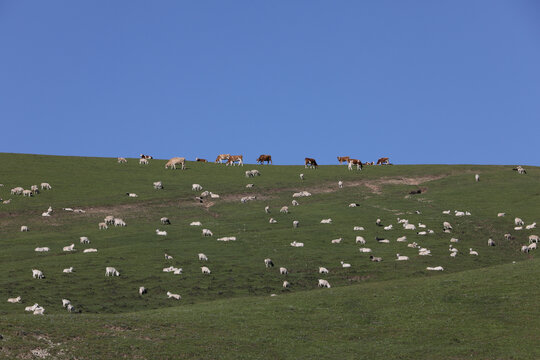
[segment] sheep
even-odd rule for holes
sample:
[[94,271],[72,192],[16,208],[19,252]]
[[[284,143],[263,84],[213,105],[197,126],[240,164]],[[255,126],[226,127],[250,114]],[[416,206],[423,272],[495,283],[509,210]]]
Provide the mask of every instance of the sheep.
[[339,180],[341,181],[338,181],[338,186],[339,188],[343,188],[343,181]]
[[81,209],[74,209],[73,212],[76,213],[86,213],[86,211]]
[[425,231],[421,231],[416,233],[419,235],[427,235],[427,232]]
[[35,252],[48,252],[50,250],[49,247],[36,247],[35,250]]
[[106,267],[105,277],[106,276],[120,276],[120,273],[113,267]]
[[141,296],[147,293],[147,289],[143,286],[140,286],[138,292],[140,296]]
[[127,196],[133,198],[139,197],[138,196],[138,195],[134,193],[128,193],[130,192],[126,193]]
[[255,170],[251,170],[245,171],[245,177],[248,178],[254,177],[256,176],[260,176],[260,172],[259,171],[254,169]]
[[377,218],[376,222],[374,223],[378,226],[383,226],[380,218]]
[[34,309],[33,314],[34,315],[44,315],[45,309],[43,307],[39,306],[38,307]]
[[318,287],[322,287],[331,288],[331,287],[330,283],[326,280],[322,279],[319,279],[318,282]]
[[39,307],[38,303],[33,304],[35,305],[25,307],[25,311],[32,312],[37,308]]
[[44,212],[40,215],[43,217],[50,217],[51,216],[49,212]]
[[162,231],[158,229],[155,230],[155,231],[157,235],[162,236],[167,236],[167,232],[166,231]]
[[301,197],[308,197],[312,195],[312,194],[306,191],[302,191],[300,192],[294,193],[293,196],[294,198]]
[[33,269],[32,270],[32,277],[34,278],[41,279],[45,278],[43,272],[41,270]]
[[361,247],[363,248],[359,248],[359,251],[363,253],[370,253],[373,251],[369,248]]
[[332,224],[332,219],[330,218],[326,219],[322,219],[320,222],[320,223],[325,224]]
[[98,224],[98,226],[99,230],[106,229],[108,229],[108,227],[106,223],[104,222],[102,222]]
[[529,248],[527,245],[523,245],[521,248],[521,252],[526,253],[528,253],[530,249]]
[[393,226],[392,224],[389,225],[384,227],[383,229],[389,231],[387,230],[392,230]]
[[9,204],[11,201],[11,199],[6,200],[2,201],[3,204]]
[[406,223],[408,224],[403,224],[404,229],[407,230],[416,230],[416,226],[414,224],[410,224]]
[[169,219],[170,218],[164,217],[163,216],[160,220],[161,224],[164,225],[170,225],[171,223]]
[[475,174],[475,181],[478,182],[479,182],[480,178],[480,175],[479,174]]
[[286,275],[288,274],[288,270],[284,267],[280,267],[279,271],[281,275]]
[[444,222],[443,223],[443,229],[446,230],[451,230],[453,229],[450,223],[446,221]]
[[491,238],[487,240],[489,241],[487,242],[488,246],[495,246],[495,243]]
[[8,297],[7,302],[12,303],[20,303],[21,299],[21,296],[19,296],[15,298],[9,298]]
[[502,213],[498,213],[497,216],[498,217],[504,217],[506,215],[503,211]]
[[168,291],[167,294],[168,298],[172,298],[178,300],[182,299],[180,298],[182,297],[178,294],[175,294]]
[[365,239],[361,236],[356,236],[355,243],[358,244],[362,244],[362,245],[366,244],[366,243]]
[[365,230],[364,227],[358,226],[354,226],[353,229],[355,231],[363,231]]
[[418,228],[426,228],[426,225],[421,223],[418,223]]
[[229,242],[230,241],[236,241],[236,237],[232,236],[234,237],[223,237],[217,238],[217,241]]
[[288,206],[284,206],[280,209],[280,213],[288,214],[289,212]]
[[319,267],[319,268],[318,272],[322,274],[328,274],[329,272],[329,270],[327,268],[323,267]]
[[511,169],[518,172],[518,174],[525,174],[527,173],[525,169],[521,166],[516,166],[518,167]]
[[83,253],[93,253],[98,251],[97,249],[93,248],[89,248],[84,250],[83,249]]
[[452,252],[451,251],[450,256],[455,258],[457,256],[457,252]]
[[399,254],[396,254],[397,257],[396,261],[408,261],[409,259],[409,257],[407,256],[403,256]]
[[73,273],[74,268],[72,267],[67,268],[63,269],[63,273]]
[[115,217],[111,215],[104,217],[104,223],[108,225],[110,224],[114,224]]
[[268,213],[266,214],[270,213],[270,208],[271,207],[267,206],[264,208],[265,212],[266,213]]
[[201,261],[208,261],[208,257],[203,253],[199,253],[198,255],[198,259]]
[[21,187],[16,187],[12,189],[11,190],[11,194],[14,195],[21,195],[23,192],[25,190]]
[[431,271],[444,271],[444,268],[441,266],[437,266],[435,267],[426,267],[426,270]]
[[350,268],[351,266],[352,265],[348,263],[344,263],[344,261],[342,261],[340,262],[343,268]]
[[419,251],[419,256],[431,256],[431,251],[428,249],[424,248],[420,248]]
[[70,303],[67,307],[67,311],[71,313],[72,312],[74,311],[74,306],[71,304]]
[[69,252],[74,251],[74,244],[72,243],[71,245],[63,247],[63,251],[65,252]]
[[254,186],[255,185],[251,183],[249,184],[248,184],[244,187],[249,188],[253,188]]
[[455,210],[455,216],[458,217],[465,216],[465,212],[461,211],[459,211]]
[[444,214],[445,214],[449,215],[451,211],[450,210],[446,210],[441,212]]
[[67,299],[62,299],[62,306],[65,308],[72,303],[71,302],[71,301]]
[[256,199],[256,196],[244,196],[246,197],[242,197],[240,201],[242,202],[240,203],[246,203],[248,202]]
[[202,229],[202,235],[206,237],[207,236],[213,236],[212,230],[211,232],[209,229]]
[[291,203],[293,207],[294,206],[299,206],[299,205],[298,201],[294,200],[293,199]]
[[29,231],[28,226],[23,226],[25,225],[21,226],[20,231],[23,232],[27,232]]
[[304,180],[304,174],[302,173],[300,174],[299,175],[300,179],[303,180]]
[[535,222],[531,224],[526,226],[526,228],[525,226],[526,230],[528,230],[535,229],[536,227],[536,222]]
[[514,220],[516,226],[523,226],[524,224],[523,220],[520,218],[516,217]]
[[454,247],[450,244],[449,246],[449,250],[450,252],[454,252],[457,253],[458,251],[458,249]]
[[293,222],[293,228],[298,228],[299,224],[299,221],[295,220]]
[[266,268],[273,267],[274,265],[274,264],[270,258],[265,258],[267,259],[264,259],[265,266]]
[[83,244],[89,244],[90,242],[89,238],[85,236],[81,236],[80,239],[80,243]]
[[270,218],[269,221],[270,224],[274,224],[277,223],[277,220],[273,219],[275,218]]
[[407,244],[407,247],[413,248],[417,248],[418,246],[419,245],[415,242]]
[[204,266],[202,267],[201,268],[202,274],[210,274],[211,272],[209,268],[205,266]]
[[288,288],[290,287],[290,283],[288,281],[284,281],[282,286],[284,287],[282,288]]
[[149,163],[147,159],[143,158],[142,158],[140,159],[139,160],[139,165],[148,165]]
[[203,187],[199,184],[192,184],[192,191],[202,191],[203,189]]
[[347,206],[350,208],[357,207],[361,205],[359,204],[355,203],[351,203]]
[[528,240],[529,238],[529,243],[534,243],[532,242],[536,243],[540,242],[540,239],[538,235],[529,235]]
[[[220,195],[210,192],[210,197],[213,199],[220,198]],[[254,199],[256,198],[255,196]]]
[[504,234],[504,236],[505,240],[509,240],[508,241],[512,239],[512,235],[508,233]]
[[293,241],[293,242],[289,244],[293,247],[304,247],[304,243],[300,242]]
[[455,243],[459,242],[459,239],[455,238],[451,238],[450,241],[451,243]]
[[153,188],[157,190],[162,189],[164,189],[163,185],[161,181],[156,181],[158,182],[153,182]]
[[370,261],[375,262],[380,262],[382,261],[382,257],[376,257],[372,255],[370,255]]
[[41,189],[51,190],[52,188],[50,184],[45,182],[42,182],[40,185]]
[[191,221],[190,226],[202,226],[202,223],[199,221],[195,221],[197,222],[192,222]]
[[33,196],[33,192],[30,190],[23,190],[22,194],[23,196],[27,196],[29,197]]
[[471,247],[469,250],[469,254],[472,255],[478,256],[478,252],[473,250]]
[[127,226],[125,222],[124,223],[123,219],[119,218],[115,218],[114,221],[114,226],[116,227],[121,226],[119,227],[123,227]]
[[165,260],[171,260],[174,258],[166,253],[164,255]]
[[173,272],[178,269],[172,266],[169,267],[163,268],[163,272]]
[[405,236],[401,236],[403,237],[399,237],[395,240],[398,242],[405,242],[407,241],[407,237]]
[[30,188],[31,191],[35,194],[39,194],[39,189],[37,185],[32,185]]
[[340,244],[342,240],[342,238],[337,238],[339,239],[335,239],[331,240],[331,244]]
[[523,226],[518,226],[514,227],[514,229],[515,230],[520,231],[518,230],[523,230]]
[[126,159],[122,157],[118,157],[117,160],[118,163],[127,163],[127,160]]
[[532,243],[528,245],[528,249],[530,250],[534,250],[532,249],[536,250],[537,248],[537,243]]

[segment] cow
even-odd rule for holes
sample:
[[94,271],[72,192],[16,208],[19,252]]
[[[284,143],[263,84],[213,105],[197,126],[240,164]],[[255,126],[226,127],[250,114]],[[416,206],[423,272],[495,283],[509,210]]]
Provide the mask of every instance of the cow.
[[346,163],[348,163],[350,159],[350,157],[348,156],[340,157],[339,155],[337,158],[339,163],[341,164]]
[[226,166],[230,165],[234,166],[236,161],[237,162],[238,162],[239,167],[240,165],[243,166],[243,156],[241,155],[232,155],[230,156],[229,156]]
[[271,155],[266,155],[262,154],[264,155],[260,155],[257,160],[257,163],[260,163],[262,165],[266,160],[267,164],[272,164],[272,159]]
[[388,157],[384,157],[379,159],[378,158],[377,165],[388,165],[389,163],[389,159]]
[[206,164],[207,160],[205,159],[196,158],[196,161],[199,162],[205,162]]
[[143,159],[153,159],[153,157],[149,155],[140,154],[140,158]]
[[348,163],[348,169],[351,170],[352,170],[353,165],[356,165],[357,169],[358,170],[362,170],[363,166],[362,162],[360,160],[356,159],[350,159]]
[[230,154],[222,154],[218,155],[215,161],[215,163],[219,163],[221,164],[223,160],[228,160],[230,156]]
[[173,157],[175,158],[171,158],[166,164],[165,167],[166,169],[170,167],[172,169],[176,169],[176,165],[181,165],[181,169],[185,169],[185,158],[183,157]]
[[311,167],[316,169],[318,166],[318,165],[315,159],[311,158],[305,158],[305,168]]

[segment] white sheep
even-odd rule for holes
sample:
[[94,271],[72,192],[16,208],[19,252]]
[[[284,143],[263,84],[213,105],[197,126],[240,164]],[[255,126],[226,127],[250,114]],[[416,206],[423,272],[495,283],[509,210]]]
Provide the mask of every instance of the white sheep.
[[325,224],[332,224],[332,219],[330,218],[326,219],[322,219],[320,222],[320,223]]
[[294,200],[293,199],[291,203],[293,207],[294,206],[299,206],[299,205],[298,201]]
[[343,188],[343,181],[339,180],[341,181],[338,181],[338,186],[339,188]]
[[228,237],[223,237],[217,238],[217,241],[229,242],[230,241],[236,241],[236,237],[232,236]]
[[148,165],[149,163],[147,159],[143,158],[142,158],[140,159],[139,160],[139,164],[142,165],[140,164],[144,165]]
[[459,242],[459,239],[457,238],[451,238],[450,241],[451,243],[455,243]]
[[93,248],[89,248],[84,250],[83,249],[83,253],[93,253],[98,251],[97,249]]
[[71,301],[67,299],[62,299],[62,306],[65,308],[72,303],[71,302]]
[[105,277],[106,276],[120,276],[120,273],[113,267],[106,267]]
[[380,243],[384,243],[388,244],[391,242],[387,239],[381,238],[376,238],[377,242]]
[[302,173],[300,174],[299,175],[300,179],[303,180],[304,180],[304,174]]
[[493,239],[492,241],[491,237],[489,240],[488,238],[488,246],[495,246],[495,243]]
[[21,226],[20,231],[23,232],[27,232],[29,231],[28,226],[23,226],[25,225]]
[[244,196],[246,197],[242,197],[240,201],[242,202],[240,203],[248,203],[246,202],[252,201],[256,199],[256,196]]
[[114,224],[115,217],[113,215],[109,215],[104,218],[104,223],[108,225],[110,224]]
[[407,241],[407,237],[405,236],[401,236],[403,237],[399,237],[395,240],[398,242],[405,242]]
[[277,220],[273,219],[275,218],[270,218],[269,221],[270,224],[274,224],[277,223]]
[[254,186],[254,184],[250,183],[251,184],[246,184],[246,186],[244,187],[249,188],[253,188]]
[[421,236],[426,235],[427,235],[427,232],[425,231],[421,231],[416,233],[419,235],[423,235]]
[[362,245],[366,244],[366,243],[365,239],[361,236],[356,236],[356,238],[355,243],[358,244],[362,244]]
[[412,248],[417,248],[418,246],[419,245],[415,242],[407,244],[407,247]]
[[266,214],[270,213],[270,208],[271,207],[267,206],[264,208],[265,212],[266,213],[268,213]]
[[37,308],[39,307],[38,303],[36,303],[31,306],[29,306],[25,307],[25,311],[32,312]]
[[170,225],[171,223],[169,219],[170,218],[165,217],[161,217],[163,218],[160,218],[160,221],[162,225]]
[[350,208],[361,206],[359,204],[355,203],[351,203],[347,206]]
[[392,224],[389,225],[384,227],[383,229],[386,230],[392,230],[393,226]]
[[444,223],[443,221],[443,229],[446,230],[451,230],[453,229],[451,224],[449,222],[445,221]]
[[74,308],[75,307],[71,304],[70,303],[67,307],[67,311],[71,313],[72,311],[73,313]]
[[363,253],[370,253],[373,251],[369,248],[361,247],[363,248],[359,248],[359,251]]
[[127,226],[125,222],[124,223],[123,219],[119,218],[115,218],[114,221],[114,226],[116,227],[121,226],[119,227],[123,227]]
[[445,214],[449,215],[451,211],[450,210],[446,210],[441,212],[444,214]]
[[167,254],[166,252],[164,255],[165,260],[172,260],[173,258],[172,256]]
[[461,211],[455,210],[455,215],[456,217],[460,217],[465,216],[465,212]]
[[198,259],[201,261],[208,261],[208,257],[203,253],[199,253],[198,255]]
[[203,274],[210,274],[211,272],[209,268],[205,266],[201,267],[201,270]]
[[412,224],[406,223],[408,224],[403,224],[404,229],[407,230],[416,230],[416,226],[413,224]]
[[475,181],[478,182],[480,178],[480,175],[479,174],[475,174]]
[[514,230],[519,230],[517,231],[522,230],[523,230],[523,226],[518,226],[514,227]]
[[290,287],[290,283],[288,281],[284,281],[282,286],[284,287],[282,288],[288,288]]
[[279,271],[281,275],[286,275],[288,274],[288,270],[284,267],[280,267]]
[[153,182],[153,188],[157,190],[162,189],[164,188],[162,182],[160,181],[156,181],[158,182]]
[[32,270],[32,276],[33,278],[42,279],[44,278],[44,274],[43,273],[41,270],[33,269]]
[[498,212],[497,217],[504,217],[506,214],[503,212],[499,213]]
[[322,274],[328,274],[329,272],[329,270],[327,268],[323,267],[319,267],[319,268],[318,272]]
[[206,237],[207,236],[213,236],[213,234],[211,230],[207,229],[202,229],[202,235]]
[[382,262],[382,257],[376,257],[372,255],[370,255],[370,261],[375,262]]
[[30,190],[23,190],[22,195],[25,196],[31,197],[33,196],[33,192]]
[[197,222],[192,222],[191,221],[190,226],[202,226],[202,223],[199,221],[195,221]]
[[155,231],[157,235],[162,236],[167,236],[167,231],[162,231],[158,229],[155,230]]
[[289,212],[288,206],[284,206],[280,209],[280,213],[283,213],[288,214]]
[[127,196],[133,198],[135,198],[139,196],[135,193],[126,193]]
[[364,227],[358,226],[354,226],[353,229],[355,231],[363,231],[365,230]]
[[7,302],[12,303],[20,303],[21,299],[21,296],[19,296],[15,298],[9,298],[8,297]]
[[331,244],[340,244],[342,240],[342,238],[337,238],[339,239],[335,239],[331,240]]
[[199,184],[192,184],[192,191],[202,191],[203,189],[203,187]]
[[514,220],[516,226],[523,226],[524,224],[523,220],[520,218],[516,217]]
[[427,267],[426,270],[433,271],[444,271],[444,268],[441,266],[437,266],[435,267]]
[[289,244],[293,247],[304,247],[304,243],[300,242],[299,242],[294,241]]
[[319,279],[318,282],[318,287],[322,287],[331,288],[330,284],[327,280],[321,279]]
[[265,266],[266,268],[273,267],[274,265],[274,264],[270,258],[265,258],[267,259],[264,259]]
[[72,267],[67,268],[63,269],[63,273],[73,273],[74,268]]
[[340,262],[343,268],[350,268],[351,266],[352,265],[348,263],[344,263],[344,261],[342,261]]
[[535,251],[537,248],[537,243],[532,243],[528,245],[528,247],[529,251],[534,249]]
[[45,182],[44,182],[40,184],[40,186],[42,190],[44,189],[51,190],[52,188],[50,184]]
[[526,228],[525,226],[526,230],[528,230],[535,229],[536,227],[536,222],[535,222],[531,224],[526,226]]
[[478,256],[478,252],[473,250],[471,247],[469,250],[469,254],[472,255]]
[[167,294],[168,298],[172,298],[178,300],[182,299],[180,298],[182,297],[178,294],[175,294],[168,291]]
[[529,235],[528,240],[529,238],[529,243],[534,243],[532,242],[536,243],[540,242],[540,239],[538,235]]
[[44,315],[45,309],[43,307],[39,306],[35,308],[33,312],[33,315]]
[[48,252],[50,250],[49,247],[36,247],[35,250],[35,252]]
[[529,251],[529,247],[527,245],[523,245],[521,248],[521,252],[528,253]]
[[419,223],[418,224],[418,228],[424,228],[424,230],[427,226],[425,224]]
[[396,261],[405,261],[409,260],[409,257],[408,256],[404,256],[399,254],[396,254],[397,257]]
[[108,227],[106,223],[104,222],[102,222],[98,224],[98,226],[99,230],[108,229]]
[[147,293],[147,289],[143,286],[142,286],[138,288],[140,289],[139,290],[138,292],[141,297],[142,295]]
[[299,221],[295,220],[293,222],[293,228],[298,228],[299,224]]
[[294,193],[293,196],[294,198],[303,197],[308,197],[312,195],[312,194],[306,191],[302,191],[300,192]]
[[80,243],[83,244],[89,244],[90,242],[89,238],[85,236],[81,236],[83,237],[80,237]]
[[74,244],[72,243],[71,245],[63,247],[63,251],[66,252],[70,252],[75,250],[74,248]]
[[118,163],[127,163],[127,159],[126,159],[122,157],[118,157],[117,160]]

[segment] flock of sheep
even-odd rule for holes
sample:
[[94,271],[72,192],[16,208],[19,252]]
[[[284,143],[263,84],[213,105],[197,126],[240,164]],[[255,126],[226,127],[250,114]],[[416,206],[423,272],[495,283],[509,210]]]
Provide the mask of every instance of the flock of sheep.
[[[380,219],[375,220],[374,225],[390,234],[396,231],[400,225],[405,233],[396,238],[396,242],[405,244],[409,248],[417,249],[419,256],[433,256],[430,249],[415,242],[408,242],[407,233],[414,234],[418,236],[428,236],[437,233],[422,223],[414,224],[406,219],[397,218],[395,223],[385,223]],[[373,255],[372,247],[366,247],[367,243],[366,239],[360,235],[355,237],[355,243],[362,246],[358,252],[369,254],[369,260],[377,263],[383,261],[382,257]],[[122,227],[128,226],[123,219],[110,215],[104,218],[98,225],[99,230],[107,230],[109,226]],[[39,193],[38,185],[33,185],[30,190],[25,190],[21,187],[17,187],[11,190],[11,194],[21,194],[25,196],[32,196]],[[529,235],[529,244],[521,246],[521,252],[528,252],[535,249],[539,240],[538,235]],[[536,229],[536,221],[526,226],[522,219],[516,217],[514,231]],[[449,241],[449,256],[454,258],[461,253],[454,245],[461,241],[453,236]],[[24,309],[36,315],[44,315],[45,309],[36,302],[33,306],[28,306]],[[291,205],[296,206],[301,205],[295,198],[308,197],[312,194],[306,191],[293,193]],[[108,265],[105,269],[105,276],[118,277],[122,274],[114,267]],[[173,266],[163,267],[163,272],[179,275],[183,274],[183,269]],[[449,221],[443,221],[441,228],[442,233],[452,233],[453,227]],[[68,299],[62,299],[62,305],[69,312],[73,312],[75,308]],[[43,271],[36,269],[32,269],[32,277],[39,280],[45,278]],[[262,175],[258,170],[249,170],[245,172],[245,178],[252,178]],[[218,198],[220,196],[209,191],[204,191],[197,199],[201,200],[207,197]],[[168,164],[172,166],[179,165],[184,166],[184,158],[173,158]],[[331,288],[329,281],[321,278],[317,282],[317,287]],[[453,210],[454,217],[468,216],[472,215],[469,211]],[[374,244],[389,244],[390,240],[385,237],[376,237]],[[266,269],[274,268],[274,262],[269,257],[263,260]],[[217,237],[217,240],[223,242],[236,241],[236,236]],[[213,237],[214,233],[210,229],[202,228],[202,237]],[[63,246],[63,252],[75,252],[75,243]],[[180,300],[182,295],[167,291],[166,296],[171,299]],[[394,261],[410,261],[409,257],[397,253]],[[425,267],[429,271],[444,271],[443,267],[439,265]],[[80,236],[79,241],[82,246],[90,244],[89,238],[85,236]],[[330,239],[330,245],[338,245],[344,242],[344,238]],[[23,300],[20,295],[6,300],[10,303],[19,303]],[[208,266],[200,266],[201,272],[205,276],[212,273]],[[198,261],[208,262],[208,257],[203,253],[197,253]],[[279,274],[285,276],[289,274],[289,270],[283,266],[279,266]],[[256,196],[247,196],[240,199],[240,203],[256,200]],[[294,241],[289,246],[303,249],[305,243]],[[364,226],[351,224],[354,231],[360,232],[365,231]],[[323,266],[318,266],[318,274],[328,274],[329,270]],[[479,256],[478,251],[472,248],[465,252],[470,256]],[[149,291],[146,287],[140,286],[137,293],[142,296]],[[289,206],[285,205],[280,208],[279,212],[283,214],[289,214]],[[159,190],[164,188],[162,182],[153,182],[153,188]],[[34,252],[48,252],[50,247],[36,247]],[[202,191],[203,187],[199,184],[192,184],[192,191]],[[96,253],[98,249],[86,247],[82,253]],[[172,222],[167,218],[162,217],[159,222],[163,225],[168,225]],[[156,236],[167,236],[167,231],[156,229]],[[320,224],[332,224],[332,218],[321,219]],[[47,183],[41,183],[41,189],[51,190],[53,188]],[[63,273],[69,274],[74,272],[73,266],[63,269]],[[351,264],[340,260],[341,268],[350,268]],[[282,284],[283,288],[289,288],[293,285],[285,279]],[[202,227],[201,221],[192,221],[189,225]],[[293,220],[292,225],[296,230],[300,225],[299,220]],[[42,216],[50,216],[54,210],[50,207]],[[490,238],[487,242],[487,246],[496,246],[495,241]],[[21,233],[29,231],[28,226],[24,225],[20,228]],[[267,215],[271,213],[271,208],[267,206],[263,209]],[[338,189],[342,189],[344,184],[342,180],[337,183]],[[164,254],[166,260],[173,260],[172,255]],[[443,214],[451,216],[453,211],[445,210]],[[269,223],[273,224],[278,223],[276,219],[270,218]],[[141,164],[148,163],[147,159],[140,158]],[[508,241],[512,236],[505,233],[504,238]],[[355,202],[347,205],[352,208],[358,206]],[[480,176],[476,173],[475,181],[479,182]],[[133,193],[126,193],[130,197],[138,197]],[[506,213],[498,213],[497,217],[504,217]],[[522,167],[518,172],[525,173]],[[74,211],[69,208],[63,208],[67,211]],[[299,177],[303,179],[303,173]]]

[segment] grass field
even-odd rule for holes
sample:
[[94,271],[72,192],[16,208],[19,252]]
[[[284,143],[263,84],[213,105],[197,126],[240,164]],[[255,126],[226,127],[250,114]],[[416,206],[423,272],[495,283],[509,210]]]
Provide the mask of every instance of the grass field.
[[[170,359],[306,358],[491,359],[539,359],[540,315],[537,303],[540,293],[536,278],[540,265],[533,252],[524,255],[519,249],[537,229],[514,231],[514,217],[521,217],[527,225],[540,219],[540,168],[527,167],[528,175],[518,175],[511,166],[421,165],[367,167],[361,172],[347,170],[346,166],[321,166],[315,171],[302,166],[250,165],[239,167],[188,162],[186,170],[164,170],[165,160],[151,160],[148,166],[139,165],[135,158],[122,165],[112,159],[0,154],[0,198],[13,200],[0,206],[0,305],[0,358],[33,358],[32,351],[48,358],[107,359],[111,358]],[[19,185],[27,189],[42,182],[49,182],[53,188],[30,198],[10,194],[10,189]],[[424,224],[436,233],[422,236],[397,224],[397,217]],[[107,214],[125,219],[128,227],[99,230],[97,225]],[[379,264],[369,261],[369,254],[359,252],[354,238],[362,235],[375,255],[384,258]],[[202,204],[194,199],[193,182],[221,196],[217,199],[206,199]],[[395,240],[402,235],[431,250],[433,256],[417,256],[419,251]],[[45,308],[45,316],[34,316],[23,308],[37,302]],[[459,256],[451,259],[448,249],[450,237],[458,237]],[[306,189],[312,196],[298,199],[300,206],[291,206],[292,193]],[[470,211],[472,216],[458,217],[441,213],[444,209]],[[79,313],[66,313],[60,299],[69,298]],[[201,228],[188,225],[198,220],[215,235],[203,238]],[[161,269],[172,265],[183,268],[183,275],[164,273]],[[104,277],[105,266],[115,266],[121,277]],[[244,171],[258,168],[262,176],[246,179]],[[394,228],[388,232],[374,224],[377,217]],[[332,289],[316,288],[320,277],[330,281]],[[42,269],[46,279],[32,279],[31,269]],[[452,234],[442,233],[442,221],[453,224]],[[66,254],[61,248],[75,242],[76,252]],[[182,295],[179,301],[166,298],[167,290]],[[7,303],[6,298],[21,295],[22,304]],[[256,195],[256,200],[242,205],[241,196]],[[221,236],[236,236],[237,242],[218,242]],[[395,262],[396,253],[409,256],[411,261]],[[85,209],[84,214],[62,211],[64,207]],[[426,272],[426,266],[440,266],[445,272]],[[277,267],[266,269],[263,260],[270,257]],[[162,180],[164,190],[154,190],[151,183]],[[37,246],[51,247],[49,253],[35,253]],[[148,287],[148,295],[138,296],[138,286]],[[202,264],[196,256],[204,252],[210,260]],[[79,244],[79,236],[88,236],[90,245]],[[302,249],[289,246],[292,241],[306,243]],[[322,265],[331,271],[325,276],[316,271]],[[65,275],[61,270],[72,265],[76,272]],[[40,216],[51,205],[54,211],[50,217]],[[168,231],[167,237],[156,236],[156,228]],[[98,248],[98,253],[84,254],[83,248]],[[160,225],[163,215],[171,219],[171,225]],[[201,274],[203,264],[211,268],[211,275]],[[390,244],[378,243],[374,237],[389,238]],[[278,212],[283,205],[289,205],[289,215]],[[322,218],[333,218],[333,224],[320,224]],[[281,265],[289,270],[289,275],[279,275]],[[479,256],[468,255],[469,247],[479,251]],[[497,247],[487,247],[488,238],[495,240]],[[29,226],[30,232],[19,232],[21,224]],[[290,289],[282,289],[284,279],[291,283]],[[342,244],[330,244],[331,240],[342,237]],[[300,228],[293,229],[292,220],[299,220]],[[340,260],[351,264],[350,268],[341,268]],[[126,191],[138,194],[137,198],[126,197]],[[354,225],[365,227],[365,231],[353,231]],[[511,232],[512,240],[504,240],[503,234]],[[408,195],[419,188],[423,194]],[[497,212],[506,212],[506,217],[498,218]],[[473,181],[476,173],[480,174],[480,182]],[[279,222],[269,225],[270,216]],[[165,261],[164,253],[175,257]],[[353,201],[361,206],[348,208]],[[338,179],[346,185],[338,189]],[[268,204],[272,213],[263,211]]]

